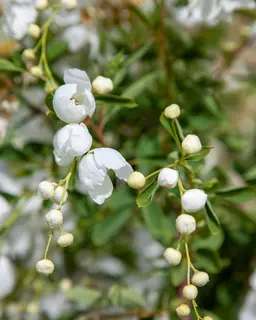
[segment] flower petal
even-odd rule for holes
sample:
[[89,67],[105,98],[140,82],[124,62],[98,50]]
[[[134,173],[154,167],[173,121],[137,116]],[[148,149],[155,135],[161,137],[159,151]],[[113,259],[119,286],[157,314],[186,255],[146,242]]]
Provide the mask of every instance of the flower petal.
[[10,261],[8,257],[4,256],[0,256],[0,280],[1,286],[0,295],[0,299],[1,299],[7,296],[11,293],[14,288],[16,281],[16,276],[15,269],[12,262]]
[[82,70],[75,68],[73,69],[69,69],[64,72],[64,80],[66,84],[77,84],[78,88],[78,91],[83,91],[86,89],[90,91],[91,91],[92,87],[91,86],[91,82],[86,72]]
[[111,180],[108,175],[106,175],[102,185],[98,186],[96,186],[92,189],[88,189],[88,192],[93,201],[97,203],[98,204],[103,204],[106,199],[110,197],[113,191],[113,185]]
[[82,158],[79,164],[78,172],[79,176],[79,178],[84,186],[88,188],[93,188],[94,186],[98,186],[103,184],[106,174],[107,176],[107,171],[105,167],[98,166],[96,162],[95,163],[94,155],[89,153]]
[[77,105],[74,100],[71,100],[73,96],[77,91],[77,85],[75,84],[67,84],[61,86],[56,90],[53,101],[53,107],[58,117],[58,118],[67,123],[79,123],[83,121],[88,114],[86,111],[87,106],[85,106],[81,104]]
[[94,155],[96,163],[101,167],[105,167],[105,168],[114,170],[118,178],[127,181],[128,178],[133,171],[132,167],[130,165],[121,154],[117,151],[113,149],[109,148],[98,148],[94,149]]

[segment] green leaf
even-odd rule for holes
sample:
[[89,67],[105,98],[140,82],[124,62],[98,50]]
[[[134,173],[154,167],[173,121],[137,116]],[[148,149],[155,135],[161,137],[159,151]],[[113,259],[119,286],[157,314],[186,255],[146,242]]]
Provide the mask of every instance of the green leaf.
[[99,96],[96,96],[95,98],[97,103],[102,104],[109,106],[115,106],[117,105],[123,107],[130,108],[134,108],[138,106],[136,102],[131,98],[121,96],[111,95],[103,95]]
[[180,145],[182,142],[184,138],[184,135],[181,128],[179,123],[177,119],[175,119],[171,121],[164,116],[164,114],[161,114],[160,119],[161,124],[163,125],[166,130],[170,133],[178,145]]
[[144,189],[138,196],[136,200],[138,207],[147,207],[151,202],[156,191],[158,187],[157,179],[153,179]]
[[101,298],[102,295],[100,291],[93,289],[80,286],[75,286],[66,293],[67,296],[70,300],[83,304],[83,306],[87,305],[85,306],[91,305]]
[[186,264],[184,263],[182,263],[177,266],[173,267],[173,265],[170,269],[170,275],[171,283],[176,287],[182,284],[182,283],[186,277],[186,273],[187,269],[186,268]]
[[163,126],[173,137],[174,138],[175,138],[174,133],[169,120],[163,115],[165,114],[161,114],[160,118],[160,122]]
[[212,147],[205,146],[203,147],[202,147],[201,151],[197,153],[188,155],[184,158],[185,160],[194,161],[199,161],[205,158],[208,154],[212,148]]
[[68,47],[68,44],[64,41],[58,41],[53,43],[52,44],[51,42],[47,48],[47,58],[49,62],[53,61],[57,58],[63,55],[66,51]]
[[219,255],[216,251],[202,250],[196,252],[195,263],[195,264],[199,270],[203,270],[212,274],[216,274],[217,273],[225,267],[229,265],[229,260],[227,259],[221,259]]
[[220,232],[221,230],[221,228],[219,220],[212,207],[209,201],[208,200],[205,207],[206,211],[206,218],[207,224],[210,230],[213,234],[216,234]]
[[0,58],[0,70],[2,71],[19,72],[24,72],[25,70],[16,66],[15,64],[10,61],[6,59]]
[[223,198],[234,202],[241,203],[246,202],[254,198],[256,194],[253,190],[253,189],[248,186],[244,186],[246,187],[233,188],[229,188],[220,190],[217,192],[217,195]]
[[167,219],[170,217],[166,217],[158,204],[154,202],[149,206],[147,208],[143,208],[142,213],[147,227],[151,233],[154,239],[159,241],[163,244],[167,246],[170,242],[172,238],[174,238],[176,234],[175,221],[176,220]]
[[211,236],[204,237],[197,235],[197,236],[194,240],[191,245],[193,250],[206,249],[214,251],[220,250],[219,249],[223,243],[224,239],[224,236],[222,231],[220,231],[220,232],[214,235],[209,235]]
[[95,245],[102,245],[108,242],[124,225],[131,217],[132,215],[132,211],[131,209],[126,207],[127,208],[123,210],[119,210],[95,225],[94,226],[93,228],[92,239]]
[[119,307],[129,308],[140,307],[145,307],[145,299],[132,288],[130,287],[124,287],[120,285],[113,285],[110,289],[108,295],[109,298],[112,304]]

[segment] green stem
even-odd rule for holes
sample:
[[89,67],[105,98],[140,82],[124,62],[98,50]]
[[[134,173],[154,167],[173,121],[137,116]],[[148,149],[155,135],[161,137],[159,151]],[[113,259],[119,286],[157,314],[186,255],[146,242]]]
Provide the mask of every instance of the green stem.
[[187,261],[187,285],[190,285],[190,271],[191,263],[189,254],[189,250],[188,245],[186,239],[185,242],[185,246]]
[[54,228],[52,228],[50,233],[49,236],[45,251],[44,255],[44,259],[47,259],[47,257],[51,241],[54,234]]
[[170,164],[172,165],[169,165],[154,172],[145,177],[147,179],[148,179],[157,174],[163,169],[166,168],[170,168],[174,167],[174,164]]
[[192,301],[193,308],[197,318],[197,320],[202,320],[202,318],[199,314],[197,309],[197,305],[195,300]]
[[69,182],[75,169],[76,163],[76,159],[75,157],[72,163],[69,171],[66,177],[63,181],[65,181],[65,185],[64,186],[63,191],[60,202],[59,206],[59,210],[63,204],[65,196],[66,191],[67,192],[69,184]]

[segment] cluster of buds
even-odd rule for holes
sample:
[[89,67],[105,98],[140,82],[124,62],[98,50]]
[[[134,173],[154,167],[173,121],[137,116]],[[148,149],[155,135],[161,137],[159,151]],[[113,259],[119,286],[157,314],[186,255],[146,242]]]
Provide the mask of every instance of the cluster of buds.
[[[63,216],[61,210],[61,206],[66,202],[68,197],[68,193],[64,187],[48,181],[41,181],[38,186],[38,195],[44,200],[51,200],[58,205],[58,209],[53,209],[48,212],[45,217],[47,223],[52,230],[59,229],[60,231],[60,235],[57,240],[57,244],[61,247],[66,247],[72,245],[74,239],[72,233],[63,233],[62,228],[63,220]],[[45,256],[45,258],[41,260],[36,264],[36,268],[38,272],[47,275],[51,274],[54,270],[54,264]]]

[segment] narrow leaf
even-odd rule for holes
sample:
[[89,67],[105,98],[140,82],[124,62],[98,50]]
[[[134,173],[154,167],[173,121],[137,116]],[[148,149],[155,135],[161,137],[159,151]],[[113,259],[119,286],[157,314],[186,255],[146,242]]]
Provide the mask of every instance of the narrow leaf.
[[96,302],[101,296],[102,295],[100,291],[93,289],[80,286],[75,286],[66,293],[67,297],[71,300],[82,304],[87,306],[92,304]]
[[132,99],[127,97],[112,95],[103,95],[101,96],[96,96],[95,98],[97,103],[109,106],[115,106],[117,105],[123,107],[129,108],[133,108],[138,106],[136,102]]
[[102,245],[108,242],[124,225],[131,217],[132,215],[132,211],[131,209],[126,207],[126,209],[124,210],[119,210],[103,220],[97,224],[93,227],[92,239],[95,245]]
[[13,63],[10,61],[9,60],[0,58],[0,70],[3,71],[17,72],[21,72],[25,71],[23,69],[18,67]]
[[48,48],[47,49],[47,58],[49,62],[53,61],[57,58],[63,55],[66,51],[68,47],[68,44],[64,41],[59,41],[49,44]]
[[157,179],[155,179],[150,182],[138,196],[136,200],[138,207],[147,207],[151,202],[156,191],[158,187]]
[[256,194],[253,190],[253,189],[248,186],[244,186],[246,187],[235,188],[231,188],[220,190],[217,193],[217,195],[228,200],[240,203],[246,202],[254,198]]
[[194,161],[199,161],[205,158],[208,154],[212,148],[212,147],[205,146],[203,147],[202,147],[201,151],[197,153],[188,155],[184,158],[185,160]]
[[209,201],[207,201],[206,206],[206,218],[207,224],[210,230],[213,234],[216,234],[220,232],[221,228],[219,220],[212,207]]

